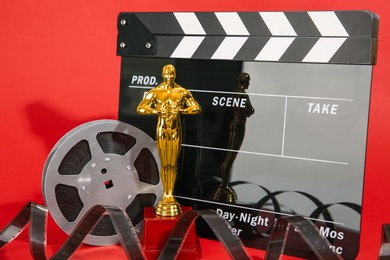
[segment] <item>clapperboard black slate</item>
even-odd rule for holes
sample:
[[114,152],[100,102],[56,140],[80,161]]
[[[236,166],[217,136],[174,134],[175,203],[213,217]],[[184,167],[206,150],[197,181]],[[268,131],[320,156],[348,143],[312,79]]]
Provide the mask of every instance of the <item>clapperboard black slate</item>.
[[[170,62],[177,70],[177,83],[190,90],[203,109],[201,116],[182,116],[183,142],[175,193],[182,203],[198,208],[213,208],[232,225],[232,232],[239,236],[247,246],[265,249],[268,235],[275,219],[283,215],[301,214],[313,218],[320,229],[320,233],[332,242],[334,251],[347,259],[354,259],[359,250],[361,207],[372,67],[376,63],[378,27],[378,17],[369,11],[311,11],[305,12],[235,12],[121,13],[118,18],[117,54],[122,57],[121,71],[119,119],[138,127],[155,138],[156,118],[137,116],[136,109],[145,92],[161,82],[161,67]],[[236,191],[237,202],[233,204],[213,199],[213,194],[223,179],[221,168],[228,158],[233,158],[228,176],[230,187]],[[306,258],[314,257],[293,231],[286,248],[287,253]],[[237,91],[237,79],[243,71],[250,75],[250,87],[243,93]],[[235,126],[234,111],[241,111],[252,109]],[[229,143],[239,131],[241,138],[235,148]],[[198,233],[208,236],[208,231],[199,222]]]

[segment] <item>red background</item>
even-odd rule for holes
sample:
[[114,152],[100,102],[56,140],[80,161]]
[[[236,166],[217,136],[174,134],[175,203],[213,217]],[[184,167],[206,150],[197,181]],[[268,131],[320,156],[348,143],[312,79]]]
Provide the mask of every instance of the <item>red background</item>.
[[[12,0],[0,3],[0,85],[1,89],[0,104],[1,126],[0,133],[0,228],[6,224],[24,203],[30,200],[43,204],[41,189],[41,172],[47,156],[52,147],[62,135],[80,124],[94,119],[117,118],[119,87],[120,57],[116,57],[116,20],[119,12],[128,11],[242,11],[369,10],[380,16],[379,43],[378,57],[373,76],[364,193],[360,252],[358,259],[375,259],[379,251],[381,234],[381,225],[390,221],[390,203],[387,195],[390,178],[387,170],[390,152],[389,119],[390,91],[388,87],[388,68],[390,61],[389,45],[390,7],[386,0],[324,0],[320,1],[306,0],[265,0],[193,1],[182,1],[178,0],[162,1],[151,0],[147,1],[122,0],[110,1],[85,0],[81,1],[53,1],[49,0],[31,1]],[[14,259],[28,253],[28,245],[23,251],[11,244],[0,253],[1,259]],[[48,228],[49,243],[60,244],[64,236],[53,223]],[[94,248],[95,252],[103,253],[106,260],[108,252],[112,256],[124,256],[120,249],[114,248]],[[215,256],[217,251],[210,249],[205,256]],[[23,235],[15,244],[24,242],[27,235]]]

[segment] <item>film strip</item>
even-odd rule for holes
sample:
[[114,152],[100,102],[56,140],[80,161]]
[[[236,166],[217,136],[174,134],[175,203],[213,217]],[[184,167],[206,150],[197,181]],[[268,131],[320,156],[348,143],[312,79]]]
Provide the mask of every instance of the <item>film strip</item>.
[[223,60],[319,63],[375,64],[376,58],[378,17],[370,12],[360,11],[318,11],[314,12],[202,12],[150,13],[121,13],[118,19],[118,38],[117,53],[121,56],[137,55],[160,58],[181,58]]
[[382,225],[382,235],[381,246],[378,259],[381,260],[386,260],[390,259],[390,226],[389,224],[386,224]]
[[335,254],[331,249],[331,245],[328,240],[321,236],[319,234],[318,228],[311,222],[307,220],[301,216],[291,216],[293,217],[281,218],[276,222],[271,234],[270,240],[267,247],[267,253],[265,259],[269,260],[278,259],[283,252],[286,242],[288,233],[291,227],[295,229],[310,247],[313,253],[314,252],[318,259],[323,260],[331,260],[344,259],[339,255]]
[[[78,248],[87,235],[91,233],[96,225],[101,221],[107,213],[118,235],[120,243],[126,254],[129,259],[145,259],[137,234],[131,221],[126,213],[120,209],[115,207],[96,205],[91,208],[83,217],[80,222],[62,246],[50,259],[68,259]],[[45,245],[46,247],[46,227],[48,212],[47,207],[30,202],[28,202],[17,215],[2,231],[0,235],[0,248],[2,248],[18,236],[30,221],[29,237],[31,254],[35,260],[42,260],[47,259]]]
[[[109,206],[95,205],[85,214],[60,249],[53,254],[49,259],[67,259],[72,256],[79,247],[88,234],[90,234],[103,218],[108,215],[118,235],[119,241],[128,259],[146,259],[143,249],[133,224],[126,212],[116,207]],[[233,235],[229,228],[229,224],[218,216],[213,210],[202,210],[200,211],[188,211],[182,214],[177,224],[170,234],[163,249],[162,250],[158,259],[175,259],[180,252],[188,231],[194,224],[195,220],[199,217],[203,218],[218,238],[232,259],[251,259],[245,250],[239,238]],[[32,257],[36,260],[44,260],[48,259],[46,252],[46,228],[48,212],[46,207],[32,202],[28,202],[15,217],[0,233],[0,250],[14,240],[25,228],[29,223],[29,232],[30,250]],[[335,254],[330,248],[330,243],[318,234],[315,226],[308,220],[299,216],[294,217],[282,218],[277,222],[271,236],[266,255],[265,260],[277,260],[283,252],[290,226],[295,227],[299,231],[301,236],[310,247],[319,259],[342,259],[339,255]]]

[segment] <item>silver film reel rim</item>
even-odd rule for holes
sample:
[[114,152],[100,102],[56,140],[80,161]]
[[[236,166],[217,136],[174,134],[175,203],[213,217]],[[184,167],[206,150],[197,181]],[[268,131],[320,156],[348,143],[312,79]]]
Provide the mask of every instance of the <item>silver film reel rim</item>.
[[[151,153],[156,163],[159,171],[160,163],[155,141],[140,129],[116,120],[96,120],[81,125],[73,129],[66,134],[58,141],[49,154],[43,169],[42,186],[44,199],[50,213],[55,221],[65,233],[70,234],[77,225],[83,215],[93,206],[97,204],[114,206],[122,208],[124,210],[134,199],[138,194],[151,193],[156,195],[155,204],[162,199],[163,190],[160,178],[156,185],[141,182],[138,177],[137,171],[134,166],[134,161],[143,148],[147,148]],[[69,150],[82,140],[87,140],[89,144],[92,157],[91,161],[84,167],[79,175],[60,175],[58,172],[59,165]],[[77,187],[78,194],[83,203],[83,207],[75,220],[71,222],[66,219],[59,208],[55,192],[55,188],[57,184],[62,184]],[[136,143],[127,153],[122,156],[114,154],[106,154],[102,152],[100,147],[95,138],[98,133],[112,132],[130,135],[136,139]],[[119,242],[117,235],[99,236],[90,234],[85,238],[84,243],[95,245],[111,245]],[[102,185],[108,180],[112,181],[113,187],[109,189]],[[142,222],[135,227],[138,229],[142,226]],[[103,174],[103,169],[107,172]]]

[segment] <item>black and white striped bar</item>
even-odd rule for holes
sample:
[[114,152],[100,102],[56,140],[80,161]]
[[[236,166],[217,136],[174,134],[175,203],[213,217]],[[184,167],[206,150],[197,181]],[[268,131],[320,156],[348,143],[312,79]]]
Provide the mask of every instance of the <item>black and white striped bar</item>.
[[[378,32],[378,18],[372,13],[365,11],[317,11],[313,12],[213,12],[198,13],[190,12],[166,13],[121,13],[118,18],[118,43],[117,48],[119,56],[131,56],[136,55],[166,58],[182,58],[251,61],[322,63],[367,64],[375,64]],[[139,46],[151,47],[147,39],[134,35],[134,27],[127,22],[135,20],[146,28],[148,33],[156,39],[153,53],[134,52],[127,49],[129,39],[140,41]]]

